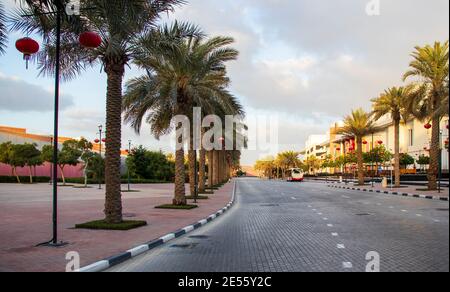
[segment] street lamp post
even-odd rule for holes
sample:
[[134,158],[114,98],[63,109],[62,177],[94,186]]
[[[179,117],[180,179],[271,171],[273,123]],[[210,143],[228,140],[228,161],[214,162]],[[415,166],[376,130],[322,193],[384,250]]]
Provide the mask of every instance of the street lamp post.
[[[102,138],[103,130],[103,126],[101,125],[98,126],[99,132],[98,131],[99,139],[99,153],[101,160],[102,158],[102,148],[103,136]],[[101,176],[100,178],[99,176],[99,190],[103,189],[102,188]]]
[[[58,242],[58,182],[58,175],[57,171],[58,155],[59,131],[58,132],[59,122],[59,104],[60,106],[59,97],[60,93],[61,53],[61,33],[62,19],[64,11],[63,5],[55,1],[55,11],[40,13],[36,13],[29,15],[22,15],[22,17],[34,17],[46,14],[54,14],[56,19],[55,44],[55,79],[54,102],[54,132],[52,144],[53,144],[53,161],[52,172],[53,180],[52,195],[53,199],[52,206],[53,211],[52,212],[52,239],[48,242],[39,245],[45,245],[53,247],[58,247],[66,245],[68,244],[63,242]],[[23,43],[23,39],[18,41],[16,44],[17,49],[23,53],[24,53],[24,57],[27,62],[27,69],[28,67],[28,61],[31,55],[35,53],[39,50],[39,45],[34,41],[26,37],[25,47],[22,47]],[[100,45],[98,41],[88,48],[95,48]],[[96,38],[101,40],[98,34]]]
[[[127,169],[127,174],[128,178],[127,176],[128,186],[128,192],[132,191],[131,190],[130,183],[130,170],[128,166]],[[130,156],[131,152],[131,148],[132,142],[131,140],[127,141],[129,142],[128,153]]]

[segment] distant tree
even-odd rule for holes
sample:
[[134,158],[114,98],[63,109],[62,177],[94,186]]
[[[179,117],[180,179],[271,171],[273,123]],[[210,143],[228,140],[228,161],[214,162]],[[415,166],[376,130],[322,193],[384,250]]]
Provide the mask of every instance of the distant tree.
[[20,154],[18,155],[22,156],[22,159],[24,163],[29,169],[30,183],[34,183],[33,182],[32,168],[39,165],[42,165],[43,162],[41,158],[41,153],[37,148],[37,144],[32,144],[27,143],[18,146],[20,147],[16,150],[20,150]]
[[404,169],[406,169],[409,165],[413,165],[415,163],[415,159],[410,155],[408,154],[400,154],[400,162],[399,160],[400,166]]
[[0,163],[2,163],[11,166],[11,159],[13,147],[12,148],[13,144],[10,142],[7,142],[0,144]]
[[94,157],[94,153],[92,152],[93,144],[84,138],[81,138],[78,142],[78,148],[81,152],[80,158],[83,162],[83,168],[85,184],[85,187],[87,187],[88,181],[88,172],[87,170],[89,166],[90,160]]
[[[61,174],[64,187],[66,183],[64,172],[65,167],[69,165],[71,166],[75,166],[79,164],[79,160],[83,152],[80,148],[79,141],[75,140],[69,140],[64,142],[61,151],[58,150],[58,166],[61,170]],[[48,162],[53,163],[53,146],[49,145],[45,145],[42,150],[42,160]]]
[[17,171],[17,167],[21,167],[22,168],[26,166],[26,159],[24,155],[24,145],[18,144],[12,144],[11,146],[10,161],[10,166],[12,167],[13,173],[13,174],[16,178],[18,183],[21,183],[20,177],[18,176]]
[[312,155],[306,159],[304,163],[305,163],[308,168],[308,172],[311,174],[315,174],[318,169],[320,169],[321,165],[321,162],[316,156]]
[[104,181],[105,169],[105,162],[104,158],[97,153],[92,153],[92,157],[90,158],[89,163],[86,168],[86,171],[87,175],[100,183]]
[[151,179],[165,181],[171,181],[174,177],[174,172],[175,166],[174,161],[170,161],[165,154],[159,151],[150,151],[141,146],[138,147],[133,149],[127,158],[126,163],[131,175],[134,177],[144,179]]
[[324,169],[330,168],[334,168],[336,165],[332,156],[333,155],[328,155],[322,160],[322,165],[320,166]]
[[427,166],[430,165],[430,157],[425,155],[420,155],[417,161],[417,163],[421,166],[421,170],[424,170],[426,165]]

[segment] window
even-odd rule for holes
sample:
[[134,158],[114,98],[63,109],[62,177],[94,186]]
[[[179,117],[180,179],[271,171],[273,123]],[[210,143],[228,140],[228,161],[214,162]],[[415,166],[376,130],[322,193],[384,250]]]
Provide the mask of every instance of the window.
[[409,129],[408,132],[408,146],[414,146],[414,131],[413,129]]

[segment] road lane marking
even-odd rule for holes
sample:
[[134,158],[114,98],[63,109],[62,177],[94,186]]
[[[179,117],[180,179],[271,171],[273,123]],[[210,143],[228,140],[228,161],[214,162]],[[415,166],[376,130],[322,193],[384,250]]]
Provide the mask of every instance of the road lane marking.
[[416,214],[417,217],[423,217],[423,215],[421,214]]
[[345,245],[343,244],[338,244],[337,247],[339,249],[345,249]]
[[405,210],[401,210],[401,212],[407,213],[409,211]]
[[334,237],[338,237],[340,235],[337,233],[332,233],[333,238]]
[[328,218],[323,218],[324,221],[328,221]]
[[291,199],[296,200],[298,200],[294,197],[291,197]]
[[442,221],[438,220],[434,220],[435,223],[440,223]]
[[333,227],[333,224],[327,224],[328,227]]

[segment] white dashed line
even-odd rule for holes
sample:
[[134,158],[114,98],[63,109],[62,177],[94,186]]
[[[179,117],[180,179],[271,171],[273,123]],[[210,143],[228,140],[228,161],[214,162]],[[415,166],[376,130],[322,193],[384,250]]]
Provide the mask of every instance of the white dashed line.
[[435,223],[440,223],[442,221],[438,220],[434,220]]
[[324,221],[328,221],[328,218],[323,218]]
[[327,224],[328,227],[334,227],[333,224]]
[[337,233],[332,233],[333,238],[334,237],[338,237],[340,235]]
[[421,214],[416,214],[417,217],[423,217],[423,215]]
[[324,214],[322,213],[317,213],[317,215],[321,216],[322,215]]
[[405,210],[401,210],[401,212],[407,213],[409,211]]
[[389,209],[395,209],[395,207],[391,206],[390,205]]
[[292,200],[298,200],[294,197],[291,197]]
[[345,249],[345,245],[343,244],[338,244],[337,247],[339,249]]

